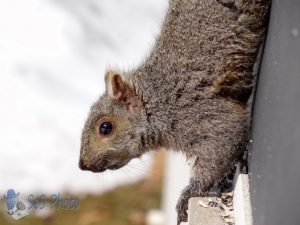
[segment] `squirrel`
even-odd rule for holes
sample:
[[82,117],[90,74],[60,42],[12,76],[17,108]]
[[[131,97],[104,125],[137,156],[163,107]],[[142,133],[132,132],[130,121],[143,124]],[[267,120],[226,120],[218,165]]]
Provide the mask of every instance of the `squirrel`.
[[164,148],[177,150],[185,154],[187,158],[193,160],[193,174],[189,184],[183,191],[176,207],[178,214],[178,223],[187,221],[188,201],[190,197],[205,196],[216,182],[220,180],[241,158],[246,148],[250,134],[250,116],[247,110],[247,102],[251,94],[254,84],[253,67],[256,60],[259,48],[263,42],[266,30],[269,11],[271,0],[170,0],[168,9],[160,33],[149,55],[141,64],[131,71],[120,71],[116,69],[108,69],[105,75],[106,91],[91,108],[82,133],[79,166],[82,170],[89,170],[93,172],[102,172],[106,170],[116,170],[126,165],[131,159],[136,158],[149,151]]

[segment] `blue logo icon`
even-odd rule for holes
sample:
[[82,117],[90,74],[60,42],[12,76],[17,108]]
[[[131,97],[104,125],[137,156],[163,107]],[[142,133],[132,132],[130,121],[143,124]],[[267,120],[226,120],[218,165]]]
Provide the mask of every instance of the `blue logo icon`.
[[11,216],[16,220],[20,219],[28,215],[28,212],[26,210],[26,205],[20,200],[19,195],[21,193],[16,193],[14,189],[10,189],[6,191],[8,192],[7,193],[6,197],[4,194],[5,201],[6,199],[7,213]]

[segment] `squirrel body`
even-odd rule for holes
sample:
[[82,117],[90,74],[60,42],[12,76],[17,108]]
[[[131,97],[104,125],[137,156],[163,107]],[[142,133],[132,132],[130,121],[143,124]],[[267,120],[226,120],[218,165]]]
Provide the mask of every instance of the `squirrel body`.
[[83,129],[80,159],[80,168],[97,172],[101,172],[107,169],[117,169],[127,164],[131,159],[136,158],[148,151],[165,147],[183,152],[189,159],[193,159],[193,176],[190,183],[184,190],[177,204],[178,218],[178,223],[187,220],[187,207],[189,197],[204,196],[216,181],[220,180],[242,156],[249,138],[250,120],[246,108],[248,99],[251,93],[253,85],[253,67],[266,30],[266,25],[270,0],[171,0],[161,32],[150,54],[142,64],[134,70],[125,72],[110,70],[105,74],[106,91],[92,107],[88,118]]

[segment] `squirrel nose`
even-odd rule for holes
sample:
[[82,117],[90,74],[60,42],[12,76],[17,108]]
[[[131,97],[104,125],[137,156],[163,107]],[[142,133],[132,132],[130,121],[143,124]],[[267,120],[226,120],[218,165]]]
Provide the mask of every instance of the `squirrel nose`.
[[88,168],[84,163],[82,159],[80,159],[79,162],[79,168],[82,170],[88,170]]

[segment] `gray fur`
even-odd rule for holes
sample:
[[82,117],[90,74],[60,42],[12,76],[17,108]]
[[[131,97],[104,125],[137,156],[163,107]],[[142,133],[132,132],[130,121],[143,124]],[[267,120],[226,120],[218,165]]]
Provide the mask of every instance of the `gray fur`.
[[[149,57],[136,69],[129,72],[109,72],[121,75],[127,91],[122,98],[110,91],[115,85],[107,74],[107,89],[105,93],[95,104],[92,109],[83,131],[81,153],[81,167],[97,172],[107,169],[115,169],[124,165],[133,158],[138,157],[147,151],[164,147],[182,152],[190,159],[196,159],[193,166],[194,174],[190,184],[184,191],[177,205],[178,215],[178,223],[188,220],[186,212],[188,199],[193,196],[205,195],[216,181],[220,180],[241,157],[245,149],[248,140],[250,124],[248,115],[246,111],[246,104],[253,86],[252,70],[257,54],[258,48],[262,41],[265,30],[270,0],[171,0],[169,8],[161,32]],[[116,130],[111,137],[100,138],[95,134],[96,124],[103,116],[116,123]],[[137,106],[130,110],[132,105]]]

